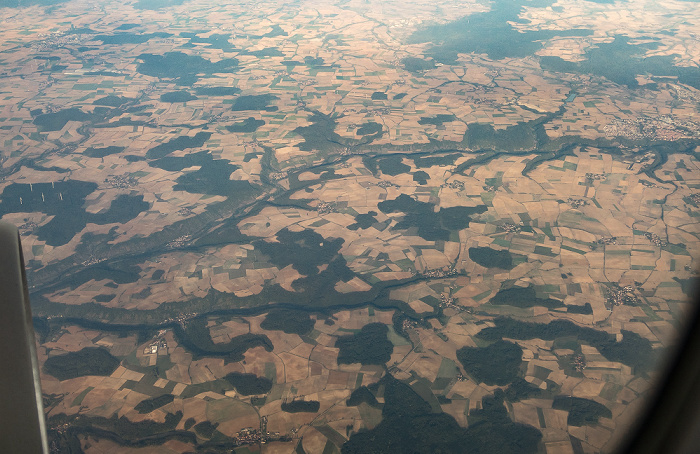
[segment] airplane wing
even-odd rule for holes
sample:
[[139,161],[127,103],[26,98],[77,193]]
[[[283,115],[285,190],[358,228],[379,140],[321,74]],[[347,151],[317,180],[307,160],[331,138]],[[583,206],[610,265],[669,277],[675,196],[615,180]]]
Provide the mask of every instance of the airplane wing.
[[48,453],[48,447],[35,340],[23,257],[18,230],[8,223],[0,222],[0,453]]

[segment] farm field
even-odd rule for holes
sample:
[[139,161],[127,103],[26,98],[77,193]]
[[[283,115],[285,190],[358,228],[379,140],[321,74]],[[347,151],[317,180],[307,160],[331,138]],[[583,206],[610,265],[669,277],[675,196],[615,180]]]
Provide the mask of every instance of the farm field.
[[[660,374],[656,367],[674,347],[690,311],[700,255],[700,48],[694,38],[700,12],[696,2],[451,1],[227,2],[140,0],[89,5],[77,0],[0,4],[0,218],[19,227],[27,269],[50,439],[57,451],[114,452],[360,453],[372,442],[378,453],[469,445],[491,452],[612,452],[640,413]],[[504,440],[498,426],[513,432],[522,443]],[[493,435],[503,446],[481,446]]]

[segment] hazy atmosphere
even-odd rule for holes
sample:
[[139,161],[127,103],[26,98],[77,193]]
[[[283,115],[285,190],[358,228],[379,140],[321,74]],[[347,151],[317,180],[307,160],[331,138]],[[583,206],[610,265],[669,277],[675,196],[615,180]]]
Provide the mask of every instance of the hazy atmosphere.
[[0,0],[0,218],[20,228],[32,304],[51,450],[57,453],[403,453],[410,452],[582,454],[613,451],[653,391],[657,360],[668,354],[686,318],[700,254],[700,5],[697,1],[501,0],[479,2],[346,0],[281,2]]

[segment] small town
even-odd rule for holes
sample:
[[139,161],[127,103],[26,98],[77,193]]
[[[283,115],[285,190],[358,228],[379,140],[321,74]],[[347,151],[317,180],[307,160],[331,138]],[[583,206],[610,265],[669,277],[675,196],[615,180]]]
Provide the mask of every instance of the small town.
[[405,332],[410,329],[412,329],[418,326],[417,322],[411,319],[404,319],[402,323],[402,330]]
[[683,138],[700,137],[700,124],[694,121],[684,120],[672,115],[661,115],[656,117],[642,116],[635,119],[617,119],[602,127],[607,136],[614,136],[623,137],[634,140],[648,139],[655,140],[677,140]]
[[319,203],[316,208],[318,213],[321,214],[326,214],[330,213],[337,212],[337,204],[334,202],[319,202]]
[[138,180],[132,176],[127,174],[123,175],[110,176],[103,181],[115,188],[128,188],[136,186],[138,182]]
[[587,172],[585,176],[587,180],[591,181],[596,180],[600,180],[605,179],[605,175],[600,173],[595,173]]
[[454,180],[448,183],[442,183],[441,188],[447,187],[453,189],[458,190],[460,191],[465,189],[465,187],[464,182],[463,182],[459,180]]
[[456,275],[460,273],[456,269],[452,267],[452,268],[445,267],[441,269],[427,270],[421,273],[421,276],[429,278],[441,278]]
[[190,241],[191,237],[191,235],[183,235],[171,241],[166,244],[166,248],[169,249],[173,249],[180,248],[184,246]]
[[649,232],[645,232],[645,236],[650,242],[656,246],[658,246],[662,247],[667,245],[668,243],[660,238],[657,234]]
[[458,311],[465,311],[469,309],[457,304],[457,299],[449,295],[441,294],[440,297],[440,302],[439,307],[444,309],[445,308],[454,309]]
[[498,226],[500,227],[500,228],[509,233],[519,233],[522,229],[521,225],[519,225],[512,223],[504,223]]
[[614,306],[631,305],[638,305],[640,301],[638,297],[632,293],[634,292],[633,286],[629,286],[620,287],[606,288],[604,289],[605,299],[605,304],[608,309],[610,309]]
[[277,181],[285,179],[288,175],[287,172],[281,171],[283,172],[271,172],[268,176],[269,180],[273,181]]
[[569,197],[566,202],[573,208],[579,208],[579,207],[588,205],[588,200]]

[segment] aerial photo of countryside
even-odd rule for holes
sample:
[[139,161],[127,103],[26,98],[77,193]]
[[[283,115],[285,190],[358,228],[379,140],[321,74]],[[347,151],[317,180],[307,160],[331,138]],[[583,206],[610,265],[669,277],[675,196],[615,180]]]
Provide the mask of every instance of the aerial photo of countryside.
[[240,0],[0,0],[0,218],[19,227],[27,271],[51,453],[253,453],[276,454],[455,453],[572,454],[613,452],[642,413],[689,314],[700,254],[700,2],[689,0],[298,0],[293,2]]

